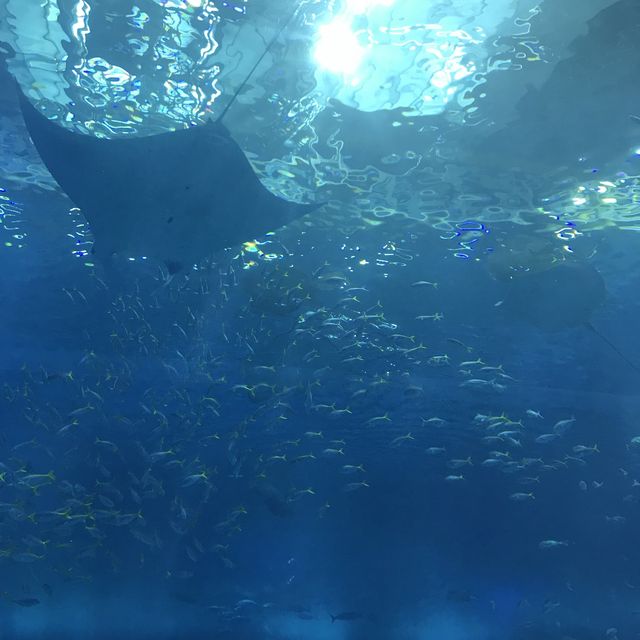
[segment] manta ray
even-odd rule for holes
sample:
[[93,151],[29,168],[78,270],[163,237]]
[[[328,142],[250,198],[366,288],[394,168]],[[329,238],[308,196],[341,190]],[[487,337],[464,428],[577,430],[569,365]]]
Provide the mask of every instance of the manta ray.
[[585,262],[561,262],[542,269],[529,271],[515,275],[511,280],[504,306],[508,312],[545,331],[555,331],[590,324],[592,314],[605,302],[606,292],[605,282],[596,268]]
[[275,196],[260,182],[244,153],[222,122],[224,115],[277,38],[293,17],[295,12],[284,23],[255,64],[218,119],[192,128],[155,135],[122,139],[102,139],[69,131],[48,118],[35,107],[18,87],[21,109],[28,132],[43,162],[60,187],[83,213],[90,225],[95,240],[93,252],[106,264],[115,256],[144,256],[162,261],[171,275],[207,258],[217,250],[249,241],[279,228],[317,208],[318,204],[297,204]]
[[592,324],[592,314],[604,304],[607,294],[605,282],[598,270],[588,262],[562,262],[545,268],[515,275],[509,282],[509,289],[502,305],[511,316],[516,317],[544,331],[553,332],[571,328],[584,327],[594,334],[635,371],[640,374],[640,368],[605,335]]

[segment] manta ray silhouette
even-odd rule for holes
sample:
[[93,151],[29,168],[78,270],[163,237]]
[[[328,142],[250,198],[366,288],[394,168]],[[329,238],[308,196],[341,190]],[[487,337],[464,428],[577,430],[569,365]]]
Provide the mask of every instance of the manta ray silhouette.
[[592,314],[604,303],[606,296],[605,282],[599,272],[591,264],[576,262],[563,262],[546,268],[517,274],[510,280],[508,292],[504,302],[505,309],[512,314],[543,330],[554,331],[590,324]]
[[554,331],[583,326],[597,336],[636,372],[640,374],[640,368],[633,362],[606,336],[599,331],[591,322],[592,315],[605,301],[607,292],[604,280],[596,268],[587,263],[575,262],[564,262],[545,269],[518,274],[512,278],[503,306],[507,312],[545,331]]
[[273,195],[258,179],[245,155],[222,123],[222,119],[235,99],[273,44],[294,16],[295,10],[280,28],[217,120],[200,126],[152,136],[121,139],[101,139],[71,132],[50,120],[37,110],[18,87],[22,113],[30,136],[43,162],[58,184],[88,220],[95,240],[94,253],[105,263],[117,255],[150,257],[162,261],[173,274],[210,256],[217,250],[248,241],[275,230],[317,208],[319,204],[305,205],[287,201]]

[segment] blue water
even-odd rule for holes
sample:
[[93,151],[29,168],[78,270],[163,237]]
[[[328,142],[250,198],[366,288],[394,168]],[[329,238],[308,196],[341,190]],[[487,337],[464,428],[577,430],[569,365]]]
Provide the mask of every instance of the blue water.
[[[208,71],[208,52],[193,69],[187,62],[222,28],[221,73],[237,88],[248,63],[227,67],[236,45],[223,25],[260,25],[267,9],[258,2],[239,11],[221,5],[221,22],[200,20],[213,3],[119,2],[63,3],[51,22],[68,35],[63,49],[27,50],[17,7],[4,1],[0,97],[0,638],[183,638],[369,640],[629,640],[640,637],[640,464],[637,242],[640,91],[629,79],[640,15],[633,2],[590,2],[561,11],[543,2],[540,15],[509,2],[490,20],[473,2],[438,6],[436,18],[407,2],[367,10],[368,30],[381,39],[382,10],[425,24],[440,19],[453,32],[454,17],[496,32],[459,62],[484,60],[465,104],[462,83],[451,103],[406,113],[411,81],[377,98],[304,71],[313,63],[313,24],[309,15],[272,49],[272,67],[230,111],[229,130],[268,187],[281,197],[327,203],[305,217],[239,246],[219,249],[173,273],[160,255],[121,254],[104,257],[91,250],[101,240],[43,165],[22,121],[13,75],[37,105],[73,115],[64,126],[93,136],[117,129],[121,121],[85,99],[125,108],[100,79],[72,84],[74,64],[99,54],[133,73],[134,38],[121,24],[157,31],[154,45],[211,98],[219,69]],[[132,132],[152,134],[197,122],[198,108],[175,93],[156,94],[170,71],[139,51],[143,88],[130,96]],[[364,21],[360,8],[320,4],[311,11],[319,24],[334,14]],[[521,47],[541,55],[549,69],[518,67]],[[592,95],[592,102],[571,104],[562,87]],[[527,36],[512,33],[526,16],[532,27]],[[89,15],[84,41],[73,19]],[[55,73],[55,60],[66,47],[69,58]],[[413,59],[411,73],[432,73]],[[434,83],[432,105],[444,95]]]

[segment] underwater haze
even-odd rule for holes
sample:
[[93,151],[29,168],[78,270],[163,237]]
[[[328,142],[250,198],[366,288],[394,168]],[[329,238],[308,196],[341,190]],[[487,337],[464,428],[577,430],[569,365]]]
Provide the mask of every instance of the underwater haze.
[[627,0],[0,0],[0,640],[205,640],[640,640],[640,297],[640,2]]

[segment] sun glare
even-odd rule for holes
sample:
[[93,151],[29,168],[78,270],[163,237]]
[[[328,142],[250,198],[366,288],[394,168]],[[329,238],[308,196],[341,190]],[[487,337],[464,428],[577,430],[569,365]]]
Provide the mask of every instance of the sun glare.
[[319,31],[319,36],[314,53],[317,64],[327,71],[349,75],[355,72],[360,65],[366,51],[359,43],[356,36],[351,30],[349,24],[343,20],[339,20],[320,26]]
[[358,70],[367,52],[367,48],[358,41],[358,34],[351,29],[355,17],[367,15],[377,7],[389,7],[397,0],[345,0],[342,11],[334,16],[331,21],[319,27],[317,41],[314,54],[315,60],[319,67],[326,71],[347,76],[352,75]]

